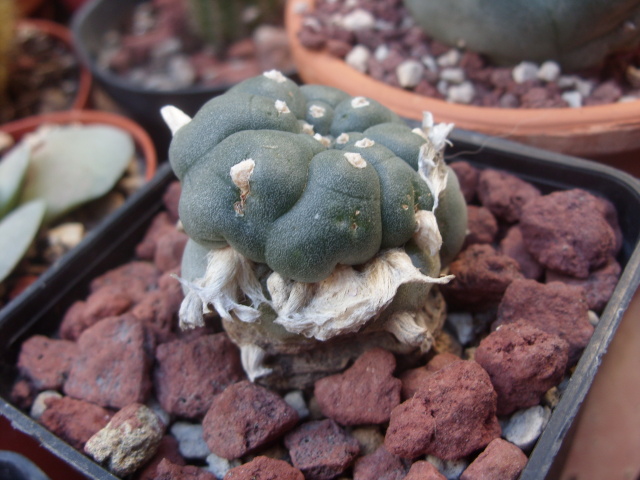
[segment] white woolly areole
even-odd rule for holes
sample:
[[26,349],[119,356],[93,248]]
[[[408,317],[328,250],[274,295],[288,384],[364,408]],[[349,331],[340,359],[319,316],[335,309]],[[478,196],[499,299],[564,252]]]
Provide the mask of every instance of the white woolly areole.
[[422,353],[428,352],[431,348],[434,342],[433,336],[428,326],[429,322],[430,316],[423,308],[422,310],[415,312],[402,311],[396,312],[384,323],[384,330],[390,333],[402,344],[410,347],[419,348]]
[[160,112],[163,119],[171,131],[172,135],[175,135],[178,130],[191,121],[191,117],[176,107],[171,105],[168,105],[161,108]]
[[353,152],[345,152],[344,155],[348,162],[353,166],[359,169],[367,167],[367,163],[364,159],[359,153]]
[[413,236],[414,240],[420,249],[424,251],[429,251],[430,255],[435,255],[440,251],[443,241],[440,233],[435,215],[432,211],[420,210],[415,214],[416,224],[416,230]]
[[320,142],[320,143],[326,147],[330,147],[331,145],[331,139],[322,135],[318,133],[317,133],[313,135],[313,138]]
[[270,374],[272,370],[263,366],[263,363],[266,356],[266,352],[258,346],[253,344],[240,345],[240,357],[242,366],[250,381],[253,382],[258,378]]
[[355,141],[355,146],[359,148],[368,148],[374,145],[375,145],[375,141],[374,141],[366,137],[362,139],[356,142]]
[[248,194],[250,189],[249,184],[250,179],[255,167],[255,161],[252,159],[246,159],[232,166],[230,170],[231,181],[240,189],[242,195]]
[[[233,321],[232,314],[241,321],[251,323],[256,321],[261,314],[256,308],[263,303],[268,303],[262,292],[262,287],[254,272],[253,263],[248,259],[230,247],[221,249],[211,250],[207,257],[207,268],[203,277],[192,282],[176,277],[186,289],[186,294],[179,311],[179,324],[181,329],[189,329],[204,326],[203,314],[211,312],[210,306],[214,308],[222,318],[229,321]],[[239,302],[246,297],[251,301],[251,306],[244,305]]]
[[326,109],[323,107],[319,105],[311,105],[309,108],[309,112],[312,117],[315,118],[320,118],[324,117],[326,113]]
[[282,83],[286,82],[287,79],[280,71],[273,69],[263,73],[264,76],[269,79],[277,82],[278,83]]
[[368,99],[364,97],[360,96],[357,97],[354,97],[351,101],[351,105],[353,109],[361,108],[371,105]]
[[307,122],[303,122],[302,127],[302,133],[304,133],[312,136],[316,134],[315,133],[313,125],[312,125]]
[[291,113],[285,101],[280,100],[276,100],[275,105],[276,110],[281,114]]
[[413,282],[428,284],[449,282],[453,276],[434,278],[423,275],[412,263],[408,255],[400,249],[392,249],[383,251],[366,264],[360,273],[350,266],[338,265],[327,279],[320,282],[311,284],[286,280],[275,272],[268,277],[267,286],[272,299],[272,307],[278,316],[275,322],[283,326],[287,331],[324,341],[336,336],[357,331],[372,319],[377,317],[392,301],[398,289],[402,284]]
[[349,141],[350,137],[347,133],[341,133],[336,139],[336,143],[339,144],[345,144]]

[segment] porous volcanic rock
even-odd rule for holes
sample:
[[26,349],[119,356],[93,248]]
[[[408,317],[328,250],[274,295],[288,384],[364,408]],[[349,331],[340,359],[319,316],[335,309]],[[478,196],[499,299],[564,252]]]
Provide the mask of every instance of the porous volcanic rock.
[[17,365],[21,373],[28,378],[32,384],[38,391],[45,390],[57,390],[61,389],[68,375],[72,363],[79,351],[75,342],[53,339],[40,335],[34,335],[22,344]]
[[516,322],[521,320],[542,330],[547,333],[557,335],[569,344],[569,352],[568,367],[574,366],[592,335],[594,328],[589,322],[588,311],[588,305],[584,288],[557,282],[544,284],[527,279],[514,281],[506,291],[498,309],[496,326]]
[[527,457],[520,448],[505,440],[498,438],[490,443],[485,449],[467,468],[461,475],[460,480],[515,480],[519,477],[527,462]]
[[378,424],[387,422],[393,408],[400,403],[400,393],[402,381],[392,376],[397,363],[393,354],[381,348],[374,348],[365,352],[344,373],[325,377],[315,382],[314,392],[319,406],[324,415],[343,425]]
[[407,473],[408,467],[407,462],[396,455],[392,454],[386,450],[384,446],[380,446],[374,453],[360,457],[356,461],[353,468],[353,480],[368,480],[374,478],[380,480],[403,480]]
[[473,361],[452,362],[430,376],[419,391],[410,399],[404,402],[393,410],[385,438],[385,446],[390,452],[406,458],[415,458],[421,455],[429,454],[445,460],[453,460],[461,458],[486,445],[492,440],[500,436],[501,430],[496,416],[497,396],[486,371],[477,363]]
[[499,251],[517,261],[525,278],[537,280],[541,278],[544,272],[544,268],[539,262],[535,260],[526,248],[523,239],[521,229],[517,224],[508,229],[507,233],[500,242],[500,246]]
[[164,435],[161,440],[155,453],[151,460],[145,465],[138,475],[138,480],[156,480],[158,473],[158,467],[161,462],[166,459],[172,464],[177,465],[187,465],[184,457],[180,454],[178,441],[171,435]]
[[488,208],[480,206],[467,205],[468,219],[468,232],[465,241],[465,246],[478,243],[481,244],[489,244],[493,243],[498,232],[498,224],[495,217]]
[[464,161],[458,161],[450,164],[451,169],[455,172],[459,182],[461,191],[467,204],[472,203],[475,199],[477,190],[480,171],[468,162]]
[[591,271],[603,266],[614,254],[616,249],[616,239],[614,231],[604,215],[601,204],[595,196],[581,189],[554,192],[540,197],[528,203],[522,212],[520,226],[526,247],[535,259],[549,269],[578,278],[587,278]]
[[445,366],[453,362],[462,360],[455,354],[448,352],[444,352],[436,355],[424,366],[406,370],[402,373],[400,377],[402,384],[401,394],[403,400],[411,398],[417,391],[421,389],[424,383],[428,377]]
[[222,393],[214,397],[210,407],[203,421],[203,436],[210,450],[218,456],[228,459],[238,458],[280,437],[294,427],[298,421],[298,413],[274,392],[245,380],[228,386]]
[[302,472],[285,461],[264,456],[257,456],[249,462],[233,468],[224,476],[224,480],[304,480],[304,476]]
[[412,463],[410,470],[404,480],[447,480],[445,476],[441,474],[437,468],[430,462],[423,460]]
[[478,197],[482,205],[487,208],[499,219],[509,223],[516,223],[520,218],[523,208],[528,202],[541,196],[540,191],[530,183],[524,181],[512,174],[494,169],[485,169],[479,175],[477,191]]
[[199,467],[192,465],[182,465],[174,463],[168,459],[165,458],[161,460],[156,469],[153,477],[149,477],[149,480],[215,480],[218,478],[215,475]]
[[547,333],[523,321],[504,325],[483,339],[476,350],[474,359],[487,371],[498,396],[497,411],[498,415],[507,415],[519,409],[533,406],[539,404],[546,391],[560,383],[564,375],[568,359],[568,343],[556,335]]

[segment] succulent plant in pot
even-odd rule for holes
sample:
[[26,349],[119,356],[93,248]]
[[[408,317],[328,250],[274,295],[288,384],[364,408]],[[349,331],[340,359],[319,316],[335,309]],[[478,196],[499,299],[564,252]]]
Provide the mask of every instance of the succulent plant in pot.
[[[443,151],[451,125],[434,125],[428,116],[423,129],[412,130],[393,112],[371,99],[350,96],[335,88],[313,85],[299,87],[279,72],[270,71],[242,82],[204,105],[192,120],[172,106],[162,111],[174,134],[168,157],[182,185],[179,215],[190,240],[185,251],[181,275],[186,294],[181,310],[182,327],[203,325],[203,314],[215,308],[231,338],[241,347],[245,370],[252,379],[272,376],[280,381],[309,382],[315,373],[337,370],[344,365],[327,365],[328,349],[343,359],[357,356],[365,348],[378,345],[403,353],[428,350],[442,325],[444,304],[432,285],[451,280],[439,273],[461,247],[466,233],[466,207],[455,175],[443,162]],[[296,369],[295,361],[307,363],[304,374]],[[326,362],[308,360],[323,356]]]

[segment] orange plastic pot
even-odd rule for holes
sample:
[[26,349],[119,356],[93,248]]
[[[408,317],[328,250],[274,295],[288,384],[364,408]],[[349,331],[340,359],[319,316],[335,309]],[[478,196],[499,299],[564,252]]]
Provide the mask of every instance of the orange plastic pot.
[[576,108],[532,109],[511,109],[471,106],[451,103],[417,94],[403,89],[390,86],[352,68],[342,60],[322,51],[313,51],[306,48],[297,40],[305,12],[313,11],[314,0],[287,0],[285,20],[290,46],[299,76],[306,83],[323,84],[341,89],[352,95],[360,95],[375,99],[404,117],[421,120],[425,110],[431,112],[437,122],[450,122],[459,128],[504,138],[555,151],[590,158],[626,152],[640,149],[640,101]]
[[31,116],[0,125],[0,131],[10,134],[16,142],[24,135],[33,131],[43,124],[53,124],[60,125],[77,123],[84,124],[104,124],[120,128],[128,132],[132,137],[140,154],[143,158],[145,167],[145,177],[148,181],[155,175],[157,164],[157,154],[153,141],[145,130],[135,122],[123,116],[109,112],[93,110],[68,110]]

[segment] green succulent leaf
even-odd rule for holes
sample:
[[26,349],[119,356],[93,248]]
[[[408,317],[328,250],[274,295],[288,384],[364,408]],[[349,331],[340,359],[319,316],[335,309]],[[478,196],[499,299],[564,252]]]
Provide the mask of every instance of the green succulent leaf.
[[28,146],[21,143],[16,146],[5,155],[0,163],[0,218],[4,217],[17,203],[20,191],[25,175],[29,161],[30,150]]
[[110,191],[123,174],[134,155],[134,142],[128,133],[118,128],[105,125],[74,126],[57,127],[43,132],[33,141],[32,156],[26,175],[24,187],[20,199],[21,204],[37,198],[45,199],[47,207],[44,222],[49,223],[78,206],[89,201],[100,197]]
[[46,203],[42,200],[34,200],[19,207],[14,210],[0,221],[0,251],[2,251],[0,258],[0,282],[4,280],[13,270],[22,258],[33,241],[40,227],[46,208]]

